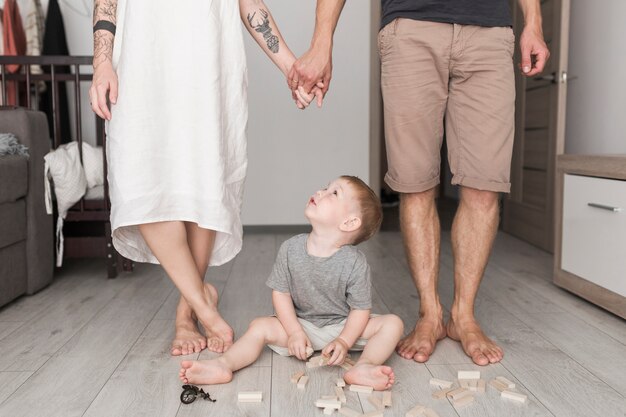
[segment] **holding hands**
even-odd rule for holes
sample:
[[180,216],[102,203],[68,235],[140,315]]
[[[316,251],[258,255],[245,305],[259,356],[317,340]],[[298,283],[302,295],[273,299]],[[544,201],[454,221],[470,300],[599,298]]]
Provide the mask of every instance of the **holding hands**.
[[295,101],[298,108],[305,109],[315,99],[318,107],[322,107],[323,99],[328,90],[331,78],[332,70],[332,59],[331,51],[325,52],[318,49],[320,48],[311,48],[301,57],[294,62],[287,76],[287,81],[288,87],[292,92],[292,97]]

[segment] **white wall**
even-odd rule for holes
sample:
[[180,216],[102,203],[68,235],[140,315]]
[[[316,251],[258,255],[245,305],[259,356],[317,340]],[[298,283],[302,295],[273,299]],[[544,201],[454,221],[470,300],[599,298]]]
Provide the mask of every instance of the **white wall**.
[[626,0],[605,0],[601,2],[594,2],[587,0],[571,0],[568,74],[571,79],[568,83],[565,144],[565,153],[584,154],[626,154],[626,26],[623,21],[626,14]]
[[[282,75],[249,36],[245,32],[248,61],[250,111],[248,133],[249,167],[244,199],[243,220],[246,225],[286,225],[307,223],[302,213],[306,202],[313,192],[341,174],[357,175],[367,182],[370,178],[370,61],[372,54],[370,41],[371,29],[371,0],[347,1],[336,31],[333,59],[334,69],[330,89],[322,109],[312,108],[302,111],[296,109]],[[314,26],[316,1],[299,1],[265,0],[269,7],[288,45],[297,56],[308,50]]]

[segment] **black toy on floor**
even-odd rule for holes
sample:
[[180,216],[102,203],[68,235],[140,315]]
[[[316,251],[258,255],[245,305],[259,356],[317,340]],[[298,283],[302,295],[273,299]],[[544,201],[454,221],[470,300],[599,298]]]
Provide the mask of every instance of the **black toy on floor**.
[[212,399],[209,393],[198,387],[193,385],[182,385],[183,391],[180,396],[181,402],[185,404],[189,404],[195,401],[198,396],[204,399],[212,402],[216,402],[216,400]]

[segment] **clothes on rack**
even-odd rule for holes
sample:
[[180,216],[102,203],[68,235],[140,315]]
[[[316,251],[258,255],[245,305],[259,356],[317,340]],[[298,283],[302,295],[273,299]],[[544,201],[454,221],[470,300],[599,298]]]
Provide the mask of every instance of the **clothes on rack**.
[[[32,56],[37,56],[41,55],[44,35],[45,23],[42,5],[40,0],[18,0],[18,2],[21,12],[26,39],[26,54]],[[31,66],[31,73],[36,74],[42,74],[43,72],[39,65]]]
[[[47,115],[51,138],[58,138],[56,145],[71,142],[71,134],[68,101],[65,87],[65,83],[60,83],[54,88],[58,88],[58,101],[56,105],[57,114],[56,121],[53,113],[52,92],[52,82],[47,82],[46,91],[42,94],[40,106],[40,110],[44,111]],[[63,19],[59,5],[57,0],[50,0],[45,25],[42,55],[69,55],[69,51],[67,43]],[[55,66],[55,71],[57,74],[70,73],[69,67],[65,66]],[[45,67],[43,72],[50,73],[50,67]]]
[[[19,7],[16,0],[6,0],[4,6],[3,14],[2,18],[3,22],[3,46],[4,48],[3,55],[24,55],[26,52],[26,36],[22,24],[22,19],[20,14]],[[18,90],[17,81],[6,82],[7,96],[7,105],[18,105],[18,99],[17,94]],[[20,65],[6,65],[6,71],[10,73],[17,73],[20,69]]]

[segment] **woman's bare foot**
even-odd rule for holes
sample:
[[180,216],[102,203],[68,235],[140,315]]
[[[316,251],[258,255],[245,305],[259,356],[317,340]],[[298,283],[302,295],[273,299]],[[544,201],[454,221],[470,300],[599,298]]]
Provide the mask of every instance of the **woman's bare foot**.
[[[175,337],[172,342],[170,352],[172,356],[186,355],[199,352],[207,347],[207,345],[214,345],[211,341],[207,341],[207,337],[201,334],[197,326],[195,315],[184,299],[181,298],[181,302],[177,308]],[[204,283],[205,291],[216,306],[218,299],[218,293],[214,286],[208,283]]]
[[221,384],[230,382],[232,379],[232,371],[223,363],[217,359],[201,361],[183,361],[181,364],[181,368],[179,374],[181,381],[186,384]]
[[233,330],[222,318],[217,309],[217,292],[212,285],[205,283],[205,291],[212,303],[207,310],[198,317],[205,331],[207,342],[207,346],[208,350],[218,353],[224,353],[233,344],[234,334]]
[[437,342],[446,337],[446,330],[442,318],[432,319],[432,320],[422,316],[417,322],[414,330],[400,341],[396,348],[397,353],[405,359],[412,359],[418,362],[422,363],[427,361],[434,350]]
[[449,337],[457,341],[461,342],[463,348],[466,354],[478,365],[486,365],[499,362],[503,357],[503,350],[483,333],[477,322],[473,319],[461,320],[455,321],[451,318],[447,325],[447,333]]
[[390,388],[395,381],[395,376],[392,369],[388,366],[378,365],[374,365],[363,363],[358,363],[343,375],[346,383],[359,385],[370,386],[374,388],[374,390],[386,390]]

